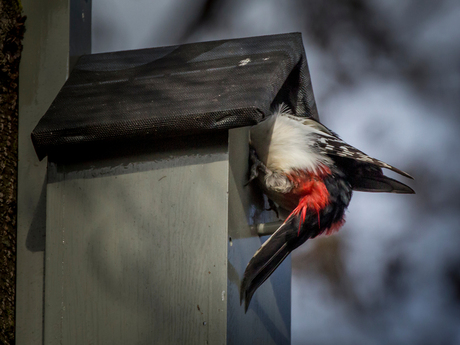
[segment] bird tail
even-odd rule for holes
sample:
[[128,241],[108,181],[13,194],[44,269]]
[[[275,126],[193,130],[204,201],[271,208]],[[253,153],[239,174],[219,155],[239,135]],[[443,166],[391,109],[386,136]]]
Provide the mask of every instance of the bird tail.
[[[403,183],[389,177],[383,174],[382,167],[392,170],[403,176],[413,179],[413,177],[406,173],[385,163],[374,159],[375,163],[367,163],[359,162],[349,158],[339,157],[335,157],[334,159],[339,166],[345,171],[353,190],[357,191],[372,192],[386,192],[391,193],[414,194],[415,192],[412,188]],[[376,165],[375,162],[380,162],[380,165]]]
[[359,191],[370,192],[383,192],[394,193],[411,194],[415,194],[414,190],[405,184],[384,175],[379,176],[362,176],[358,179],[352,182],[353,190]]
[[240,299],[240,304],[245,300],[245,313],[248,308],[253,295],[258,288],[265,282],[290,253],[294,249],[289,244],[289,238],[297,235],[297,230],[293,225],[294,221],[292,221],[298,217],[289,217],[261,247],[254,255],[248,264],[244,273],[241,286]]

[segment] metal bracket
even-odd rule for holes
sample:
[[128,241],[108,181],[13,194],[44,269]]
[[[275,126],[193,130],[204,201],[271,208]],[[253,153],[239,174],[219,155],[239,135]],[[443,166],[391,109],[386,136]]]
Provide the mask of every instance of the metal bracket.
[[261,236],[272,235],[283,223],[283,221],[279,220],[278,221],[270,222],[269,223],[257,224],[251,226],[252,229],[257,231],[258,235]]

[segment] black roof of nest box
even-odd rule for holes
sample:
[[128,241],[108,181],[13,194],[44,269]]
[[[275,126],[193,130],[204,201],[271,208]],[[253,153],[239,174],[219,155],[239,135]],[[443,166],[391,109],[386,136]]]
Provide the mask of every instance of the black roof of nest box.
[[55,99],[32,133],[32,140],[40,160],[51,153],[65,153],[67,149],[92,148],[108,144],[113,147],[139,141],[178,136],[194,135],[222,129],[253,125],[263,120],[274,103],[286,102],[298,115],[318,118],[305,54],[300,33],[285,34],[224,40],[147,49],[87,55],[81,57]]

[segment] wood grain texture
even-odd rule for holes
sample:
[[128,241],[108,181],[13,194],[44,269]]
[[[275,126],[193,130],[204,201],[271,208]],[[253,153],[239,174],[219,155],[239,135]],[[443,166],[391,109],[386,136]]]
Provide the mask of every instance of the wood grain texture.
[[225,344],[226,327],[228,158],[225,145],[216,152],[191,155],[171,152],[172,158],[164,158],[151,154],[150,159],[104,169],[74,165],[69,169],[50,164],[50,181],[48,185],[45,314],[45,344]]

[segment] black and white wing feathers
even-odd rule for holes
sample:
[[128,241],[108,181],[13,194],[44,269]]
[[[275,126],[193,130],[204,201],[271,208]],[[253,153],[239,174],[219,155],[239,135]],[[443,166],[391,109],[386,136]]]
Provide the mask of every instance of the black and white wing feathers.
[[[397,168],[377,159],[373,158],[356,148],[343,141],[339,136],[317,121],[311,118],[301,118],[297,117],[296,120],[302,122],[303,124],[317,129],[316,135],[318,135],[317,146],[321,153],[331,156],[338,156],[351,159],[358,161],[375,165],[379,167],[388,169],[408,178],[413,179],[413,177],[407,173]],[[295,116],[288,116],[291,118],[295,118]]]
[[395,167],[377,159],[371,157],[354,147],[348,144],[338,137],[332,136],[323,136],[318,138],[317,145],[321,153],[334,156],[338,156],[355,160],[360,162],[372,164],[381,168],[385,168],[393,171],[403,176],[413,179],[411,175]]
[[398,181],[383,175],[381,168],[386,168],[408,178],[413,179],[411,175],[389,164],[369,156],[363,152],[345,142],[335,133],[317,121],[311,118],[303,118],[290,115],[284,115],[305,125],[315,129],[315,135],[317,138],[315,145],[319,153],[330,157],[343,168],[348,171],[354,190],[405,193],[415,193],[412,189],[406,185]]

